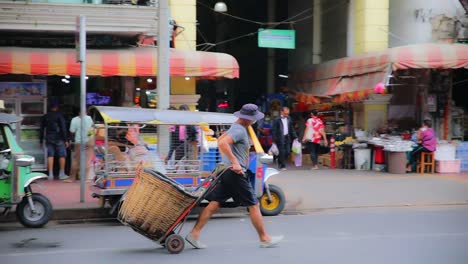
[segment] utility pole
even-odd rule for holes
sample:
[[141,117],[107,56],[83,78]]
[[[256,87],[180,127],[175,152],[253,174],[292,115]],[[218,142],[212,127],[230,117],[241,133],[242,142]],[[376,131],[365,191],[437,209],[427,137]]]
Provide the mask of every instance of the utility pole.
[[87,176],[86,174],[86,154],[85,150],[86,146],[85,141],[88,132],[85,128],[86,106],[86,46],[86,17],[81,15],[79,17],[79,59],[81,71],[80,74],[80,117],[81,121],[80,128],[81,139],[80,150],[80,202],[83,203],[85,202],[85,181]]
[[[169,7],[168,0],[159,0],[158,19],[158,34],[157,38],[158,52],[158,62],[157,85],[157,93],[158,97],[157,108],[161,110],[168,109],[170,104],[170,43],[169,20]],[[163,153],[167,153],[167,148],[170,146],[163,146],[163,142],[169,142],[169,132],[166,126],[159,126],[158,133],[158,150],[160,157]]]
[[169,43],[170,45],[169,18],[169,7],[168,0],[159,0],[158,19],[158,35],[157,39],[158,51],[158,64],[157,83],[158,105],[158,109],[167,109],[170,104],[170,53],[169,55],[170,50]]

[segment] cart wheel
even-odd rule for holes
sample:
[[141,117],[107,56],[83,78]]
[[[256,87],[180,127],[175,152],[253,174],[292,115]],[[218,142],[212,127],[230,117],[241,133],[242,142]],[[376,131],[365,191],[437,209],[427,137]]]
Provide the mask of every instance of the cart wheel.
[[265,191],[264,193],[260,199],[260,209],[263,216],[275,216],[279,214],[284,208],[286,201],[285,196],[281,189],[277,186],[270,184],[269,183],[269,187],[271,195],[271,201],[269,201],[267,193]]
[[168,236],[165,241],[165,246],[169,253],[173,254],[177,254],[183,251],[185,244],[183,237],[179,235],[175,234]]
[[166,242],[168,237],[176,233],[173,231],[171,231],[167,237],[162,241],[160,243],[161,246],[165,248],[166,246]]

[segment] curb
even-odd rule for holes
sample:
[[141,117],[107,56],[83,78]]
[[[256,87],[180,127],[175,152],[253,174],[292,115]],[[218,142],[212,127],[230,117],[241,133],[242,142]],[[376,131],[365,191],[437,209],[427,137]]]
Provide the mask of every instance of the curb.
[[[118,222],[117,219],[109,214],[109,208],[88,208],[66,209],[55,209],[51,221],[54,221],[58,224],[71,224],[84,223],[107,222]],[[459,206],[468,206],[468,203],[456,203],[432,204],[412,204],[390,205],[360,206],[334,207],[330,207],[296,210],[293,209],[289,210],[284,210],[280,215],[299,215],[327,211],[349,209],[368,209],[391,208],[413,208],[436,207]],[[215,218],[238,217],[247,215],[246,209],[242,207],[236,208],[222,208],[212,217]],[[15,213],[12,211],[5,217],[0,217],[0,223],[6,223],[17,222]],[[196,219],[201,210],[201,207],[195,207],[187,219]]]
[[[109,214],[110,207],[101,208],[88,208],[66,209],[55,209],[52,216],[51,221],[55,221],[59,224],[68,224],[81,223],[96,222],[117,221],[116,217]],[[221,208],[216,215],[216,217],[235,217],[240,215],[238,214],[245,214],[247,211],[243,208]],[[15,211],[11,211],[6,217],[0,217],[0,223],[6,223],[17,222]],[[200,211],[200,207],[195,207],[190,214],[189,219],[196,218]]]

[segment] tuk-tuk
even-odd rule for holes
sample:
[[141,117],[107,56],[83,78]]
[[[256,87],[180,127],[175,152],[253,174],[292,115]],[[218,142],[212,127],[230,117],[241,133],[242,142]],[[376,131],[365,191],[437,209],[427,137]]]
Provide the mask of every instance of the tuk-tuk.
[[0,207],[4,209],[3,215],[5,215],[16,205],[16,214],[19,221],[26,227],[41,227],[47,224],[51,218],[53,210],[50,202],[47,197],[38,193],[34,193],[31,187],[32,183],[39,179],[48,178],[45,174],[31,171],[31,167],[35,161],[34,157],[24,154],[23,150],[16,141],[14,134],[11,127],[22,120],[13,114],[0,113]]
[[[100,198],[103,206],[108,202],[111,206],[111,213],[115,211],[121,197],[133,182],[137,166],[142,163],[146,167],[154,169],[170,177],[190,189],[200,184],[215,168],[217,163],[221,162],[221,155],[218,149],[216,138],[229,128],[237,119],[234,115],[224,113],[202,112],[174,110],[160,110],[131,107],[119,107],[93,106],[89,111],[95,122],[95,154],[94,165],[95,181],[93,187],[93,197]],[[253,187],[259,200],[262,214],[270,216],[279,214],[285,207],[285,196],[280,188],[271,184],[265,184],[269,177],[279,173],[276,169],[267,168],[267,164],[272,163],[273,157],[265,153],[260,144],[252,127],[248,129],[252,144],[250,156],[249,175]],[[223,207],[233,207],[238,206],[230,200]]]

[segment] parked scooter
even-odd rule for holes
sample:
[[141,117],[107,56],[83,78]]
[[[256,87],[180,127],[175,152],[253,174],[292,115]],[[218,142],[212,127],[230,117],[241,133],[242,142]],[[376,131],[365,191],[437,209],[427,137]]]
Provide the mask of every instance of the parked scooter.
[[52,205],[47,197],[41,194],[33,192],[31,186],[37,179],[48,178],[45,174],[31,171],[31,167],[35,161],[34,157],[28,155],[24,155],[23,149],[18,145],[10,124],[18,123],[22,120],[15,115],[0,113],[0,208],[4,208],[3,215],[6,215],[16,204],[16,214],[18,219],[24,226],[36,228],[41,227],[47,224],[51,218],[53,210]]

